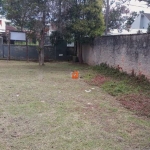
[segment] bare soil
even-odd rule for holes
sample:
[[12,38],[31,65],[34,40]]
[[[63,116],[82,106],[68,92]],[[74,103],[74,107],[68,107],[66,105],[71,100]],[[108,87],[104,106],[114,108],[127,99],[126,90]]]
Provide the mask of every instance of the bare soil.
[[91,81],[91,83],[95,85],[100,86],[106,82],[110,80],[111,79],[102,75],[96,75]]
[[131,95],[127,95],[117,98],[121,103],[124,107],[130,110],[135,111],[138,115],[142,115],[145,116],[150,117],[150,98],[147,97],[142,94],[129,94]]
[[[134,94],[129,94],[121,96],[116,97],[117,100],[126,108],[136,113],[136,114],[148,117],[150,117],[150,98],[141,93],[142,94],[136,93],[132,93]],[[111,81],[112,79],[108,77],[106,77],[103,75],[97,75],[89,81],[90,84],[98,86],[101,86],[108,81]]]

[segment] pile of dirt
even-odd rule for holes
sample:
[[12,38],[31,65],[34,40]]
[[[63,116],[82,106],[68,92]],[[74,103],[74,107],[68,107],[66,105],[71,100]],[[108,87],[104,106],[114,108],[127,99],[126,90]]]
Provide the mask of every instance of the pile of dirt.
[[101,86],[101,85],[110,80],[109,78],[102,75],[98,75],[92,79],[91,82],[93,85]]
[[150,98],[147,97],[141,94],[129,94],[131,95],[127,95],[117,98],[124,107],[130,110],[134,111],[139,115],[143,115],[149,117],[150,117]]

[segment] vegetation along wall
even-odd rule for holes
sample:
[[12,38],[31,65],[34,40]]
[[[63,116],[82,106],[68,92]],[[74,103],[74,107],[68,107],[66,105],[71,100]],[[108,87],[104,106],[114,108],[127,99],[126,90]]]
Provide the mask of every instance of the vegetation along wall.
[[101,63],[105,63],[109,65],[110,66],[117,68],[121,71],[127,72],[129,74],[144,75],[149,79],[150,79],[150,34],[139,34],[137,35],[127,35],[107,36],[97,37],[94,41],[93,45],[83,45],[83,61],[88,64],[91,65],[100,65]]

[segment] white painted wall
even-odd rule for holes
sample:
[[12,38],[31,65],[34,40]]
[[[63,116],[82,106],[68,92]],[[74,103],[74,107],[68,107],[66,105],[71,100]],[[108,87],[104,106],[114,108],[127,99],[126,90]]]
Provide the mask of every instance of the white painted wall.
[[143,29],[147,29],[148,27],[148,25],[150,22],[146,16],[144,16],[143,19]]
[[131,29],[140,29],[140,25],[141,17],[141,13],[135,20],[131,26]]
[[2,16],[0,16],[0,33],[7,31],[6,30],[6,22],[10,22],[12,21],[8,20]]
[[4,19],[0,19],[0,32],[5,32],[6,27],[6,23]]
[[148,27],[148,25],[150,22],[146,16],[144,14],[140,14],[135,20],[131,26],[131,29],[147,29]]

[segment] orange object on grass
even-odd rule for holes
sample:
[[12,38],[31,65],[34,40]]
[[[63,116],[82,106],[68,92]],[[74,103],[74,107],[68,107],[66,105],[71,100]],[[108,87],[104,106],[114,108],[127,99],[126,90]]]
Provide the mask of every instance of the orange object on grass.
[[78,79],[79,77],[79,72],[78,71],[74,71],[72,74],[72,79]]

